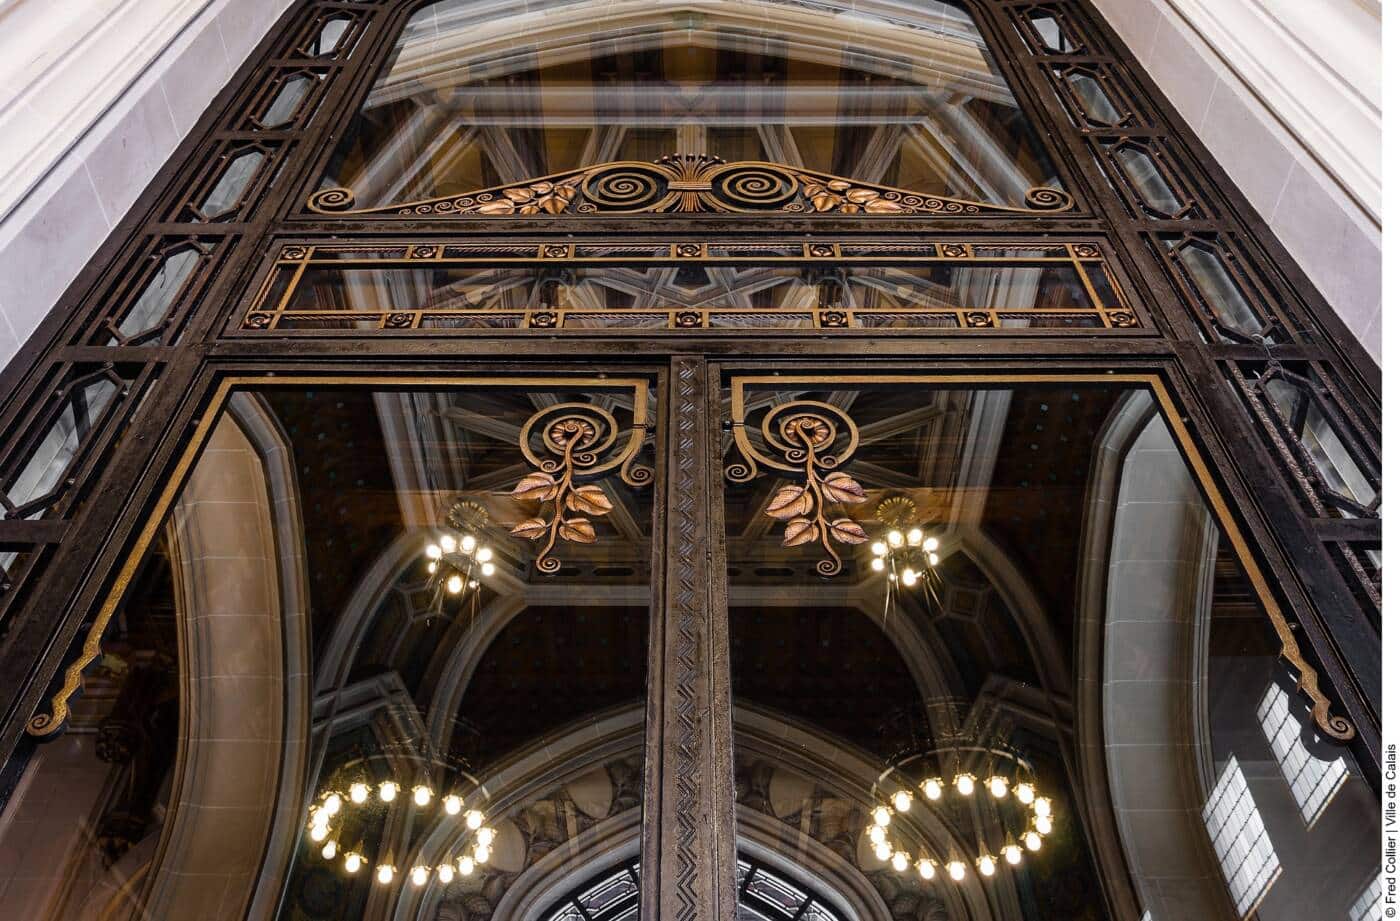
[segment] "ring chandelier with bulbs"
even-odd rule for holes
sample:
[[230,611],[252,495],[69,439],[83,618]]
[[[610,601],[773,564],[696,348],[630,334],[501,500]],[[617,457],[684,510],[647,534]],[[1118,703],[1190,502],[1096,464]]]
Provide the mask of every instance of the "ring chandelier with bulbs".
[[[994,803],[1011,802],[1025,810],[1025,829],[1018,835],[1006,828],[1004,846],[995,850],[979,840],[978,853],[970,864],[984,877],[992,877],[1001,863],[1014,867],[1023,863],[1028,852],[1039,852],[1053,829],[1053,808],[1050,798],[1038,794],[1033,783],[1027,780],[1015,781],[998,772],[979,777],[968,771],[958,771],[949,778],[929,775],[919,785],[919,790],[927,803],[934,806],[972,800],[981,789]],[[925,854],[916,859],[895,840],[895,820],[899,815],[910,812],[916,801],[916,793],[901,788],[871,810],[871,824],[865,829],[875,856],[898,873],[908,872],[912,868],[923,880],[933,880],[937,875],[940,862]],[[969,863],[957,855],[940,864],[954,882],[960,882],[968,877]]]
[[426,567],[430,577],[435,603],[440,604],[444,598],[461,598],[466,593],[474,595],[480,591],[481,579],[491,577],[496,571],[495,552],[486,539],[487,514],[481,506],[469,500],[460,500],[454,504],[447,514],[447,525],[439,536],[425,546]]
[[[353,782],[345,790],[329,789],[321,792],[310,808],[308,834],[324,860],[338,863],[347,874],[355,875],[370,862],[360,842],[344,843],[339,838],[349,833],[350,817],[358,813],[363,820],[371,809],[389,807],[400,801],[403,788],[397,781],[385,779],[374,784],[361,780]],[[440,797],[440,810],[448,817],[460,819],[471,834],[472,848],[470,852],[442,862],[433,868],[419,862],[406,871],[413,886],[423,887],[434,874],[443,885],[452,882],[458,875],[467,876],[490,861],[496,831],[486,824],[486,817],[480,810],[466,808],[465,798],[454,791]],[[414,811],[427,812],[439,797],[427,783],[417,783],[403,797]],[[381,885],[392,884],[401,871],[391,860],[384,860],[374,867],[374,880]]]
[[939,540],[919,526],[911,524],[917,513],[916,503],[906,495],[896,495],[885,499],[876,507],[875,517],[889,527],[884,535],[870,544],[869,569],[886,577],[886,592],[885,605],[887,614],[897,595],[906,592],[918,592],[926,595],[931,606],[938,606],[936,567],[940,560],[938,552]]

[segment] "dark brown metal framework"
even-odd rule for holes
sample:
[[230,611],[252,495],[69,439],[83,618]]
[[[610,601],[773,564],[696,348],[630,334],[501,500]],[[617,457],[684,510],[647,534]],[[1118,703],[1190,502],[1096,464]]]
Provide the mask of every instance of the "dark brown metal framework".
[[[659,622],[650,740],[662,757],[649,766],[648,827],[647,918],[714,917],[734,891],[722,827],[733,827],[727,763],[727,647],[713,514],[719,366],[780,371],[860,356],[862,370],[1147,371],[1164,377],[1247,533],[1308,660],[1322,672],[1323,690],[1354,727],[1356,755],[1375,784],[1380,700],[1378,577],[1364,557],[1381,539],[1375,503],[1359,507],[1328,490],[1297,439],[1298,424],[1269,397],[1267,381],[1285,377],[1330,420],[1379,491],[1379,370],[1088,3],[973,0],[969,4],[1012,88],[1055,159],[1075,208],[1046,215],[591,215],[326,216],[305,208],[336,136],[366,93],[399,29],[421,0],[305,0],[285,14],[0,379],[0,485],[8,485],[77,389],[105,378],[118,393],[95,418],[85,420],[78,456],[51,493],[0,509],[0,551],[17,553],[0,591],[0,741],[10,754],[71,652],[220,376],[231,374],[511,373],[547,367],[551,373],[596,372],[599,365],[668,367],[668,574]],[[851,328],[738,333],[684,328],[627,332],[398,329],[292,337],[238,330],[267,259],[284,245],[346,240],[417,242],[472,238],[545,244],[596,239],[688,240],[807,235],[934,242],[1102,240],[1142,326],[1090,335],[986,335],[973,329],[909,330],[875,337]],[[163,257],[191,252],[195,267],[166,311],[144,330],[122,326]],[[1260,322],[1250,331],[1206,298],[1181,262],[1191,249],[1213,254]],[[252,179],[233,203],[213,216],[203,204],[229,162],[253,153],[260,157]],[[1180,206],[1166,209],[1136,188],[1120,164],[1124,150],[1151,158]],[[258,120],[284,81],[305,76],[312,88],[289,122],[271,129]],[[313,37],[333,17],[350,21],[337,47],[319,55]],[[1084,86],[1097,85],[1117,119],[1084,102]],[[1054,23],[1063,38],[1049,46],[1035,23]]]

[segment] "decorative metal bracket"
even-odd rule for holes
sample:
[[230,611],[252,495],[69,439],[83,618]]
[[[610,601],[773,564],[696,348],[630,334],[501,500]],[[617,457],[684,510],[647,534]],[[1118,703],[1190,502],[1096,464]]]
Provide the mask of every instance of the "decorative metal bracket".
[[1025,192],[1023,207],[924,194],[764,161],[728,161],[707,155],[671,154],[652,162],[618,161],[468,193],[356,210],[353,190],[339,187],[320,190],[309,197],[306,207],[318,214],[421,216],[483,215],[496,216],[526,215],[679,213],[958,215],[1045,214],[1065,211],[1074,206],[1070,195],[1054,187],[1033,187]]
[[744,483],[756,477],[761,467],[778,474],[800,480],[800,484],[781,486],[765,509],[766,515],[785,523],[783,545],[788,548],[820,540],[828,556],[817,564],[818,573],[832,577],[842,570],[843,562],[832,543],[859,544],[869,540],[861,525],[848,516],[830,517],[833,509],[839,512],[844,504],[865,500],[864,488],[851,476],[837,469],[854,455],[859,442],[859,430],[849,415],[829,403],[807,400],[792,401],[772,408],[763,419],[760,428],[765,445],[773,454],[756,450],[745,429],[742,397],[737,400],[731,419],[735,441],[743,462],[727,467],[726,476],[731,482]]
[[[541,573],[551,574],[560,570],[562,562],[552,554],[558,540],[591,545],[597,538],[595,526],[588,518],[605,515],[614,508],[606,492],[593,481],[618,468],[623,481],[637,488],[653,481],[654,473],[650,468],[634,464],[646,434],[644,402],[634,407],[635,420],[629,437],[620,446],[618,425],[612,414],[589,403],[561,403],[538,412],[523,425],[519,437],[520,450],[528,463],[536,469],[521,479],[510,495],[519,500],[538,503],[537,514],[517,524],[511,532],[515,537],[545,541],[534,562]],[[543,455],[531,447],[536,438],[543,447]]]

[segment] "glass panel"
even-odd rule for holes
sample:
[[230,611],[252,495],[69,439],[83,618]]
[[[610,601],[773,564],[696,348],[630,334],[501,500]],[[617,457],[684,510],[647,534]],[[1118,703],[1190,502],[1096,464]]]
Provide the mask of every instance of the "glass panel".
[[1123,117],[1094,75],[1081,70],[1076,70],[1064,74],[1063,78],[1079,102],[1085,116],[1089,121],[1108,126],[1115,125],[1121,122]]
[[350,17],[333,17],[326,21],[306,52],[312,56],[323,56],[332,54],[338,49],[352,23]]
[[265,157],[263,152],[256,150],[248,150],[236,155],[230,160],[223,173],[200,205],[200,212],[205,219],[213,220],[233,210],[240,202],[247,187],[257,172]]
[[[117,609],[63,736],[7,769],[17,782],[0,818],[0,917],[55,920],[80,917],[240,918],[256,899],[285,919],[368,917],[401,898],[417,900],[423,917],[517,918],[501,901],[516,882],[550,871],[567,876],[607,849],[638,848],[652,543],[651,428],[657,420],[645,379],[553,383],[537,379],[436,389],[305,386],[236,391],[220,414]],[[622,886],[596,893],[595,909],[630,898]]]
[[[1212,250],[1194,242],[1176,248],[1175,252],[1203,299],[1206,307],[1218,317],[1222,325],[1246,336],[1259,335],[1264,328],[1263,323],[1218,255]],[[1272,337],[1265,336],[1265,341],[1272,341]]]
[[165,319],[171,306],[200,260],[202,253],[194,248],[185,248],[163,258],[153,278],[149,281],[136,302],[116,328],[129,341],[152,329]]
[[285,80],[259,120],[264,127],[275,128],[288,124],[293,120],[314,83],[315,78],[306,74],[300,74]]
[[[1346,749],[1324,740],[1280,660],[1279,636],[1176,442],[1172,418],[1146,389],[1112,384],[881,382],[731,378],[726,404],[744,407],[725,442],[725,496],[738,820],[741,837],[781,824],[779,852],[805,872],[829,882],[851,872],[863,875],[894,917],[981,917],[1115,918],[1090,853],[1131,868],[1139,909],[1155,918],[1255,918],[1273,921],[1342,917],[1378,871],[1379,804]],[[1103,739],[1101,773],[1083,772],[1082,733]]]
[[5,495],[9,508],[5,517],[38,517],[43,509],[29,508],[31,502],[40,507],[47,503],[40,501],[54,495],[64,476],[76,459],[92,427],[100,418],[118,389],[117,383],[106,377],[98,377],[74,384],[63,397],[57,414],[35,449],[6,488]]
[[965,307],[1060,309],[1094,307],[1092,299],[1072,264],[1016,265],[944,263],[890,267],[864,265],[817,270],[791,265],[714,266],[693,264],[637,267],[485,268],[442,266],[372,270],[314,266],[305,270],[285,309],[290,310],[518,310],[535,307],[581,310],[643,310],[660,308],[809,309],[820,307],[867,309]]
[[1145,206],[1163,215],[1171,216],[1178,214],[1183,206],[1158,168],[1152,155],[1138,147],[1122,146],[1113,150],[1112,154],[1133,186],[1142,197]]
[[450,195],[613,161],[650,160],[676,153],[773,162],[916,191],[1020,206],[1027,188],[1057,184],[1055,172],[965,8],[950,2],[851,9],[816,3],[735,2],[717,6],[661,1],[642,10],[583,2],[556,3],[544,19],[532,9],[462,0],[441,0],[414,13],[330,165],[322,184],[350,188],[359,208]]
[[1058,53],[1069,53],[1077,51],[1077,47],[1062,30],[1058,18],[1053,14],[1046,11],[1038,11],[1030,15],[1029,20],[1033,28],[1038,35],[1042,44],[1047,51]]
[[1294,438],[1304,451],[1327,487],[1340,496],[1362,506],[1370,506],[1377,497],[1376,489],[1361,468],[1310,391],[1287,377],[1276,376],[1269,379],[1265,386],[1268,397],[1274,402]]

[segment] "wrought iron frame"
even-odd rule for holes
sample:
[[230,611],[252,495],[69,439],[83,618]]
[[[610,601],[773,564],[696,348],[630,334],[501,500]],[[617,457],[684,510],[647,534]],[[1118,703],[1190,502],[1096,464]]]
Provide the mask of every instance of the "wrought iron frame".
[[[1354,752],[1372,784],[1378,784],[1380,685],[1377,593],[1360,551],[1380,544],[1377,516],[1340,517],[1310,497],[1297,443],[1251,397],[1250,382],[1272,366],[1305,372],[1313,393],[1379,477],[1379,369],[1100,17],[1085,0],[968,0],[967,5],[1062,177],[1073,206],[1053,213],[849,214],[840,210],[746,214],[317,214],[305,205],[331,153],[330,139],[355,111],[404,21],[423,0],[302,0],[286,12],[0,377],[0,489],[7,488],[78,383],[101,375],[121,385],[78,442],[76,457],[40,508],[12,502],[0,516],[0,552],[17,554],[0,580],[0,740],[6,757],[35,745],[24,726],[62,677],[158,498],[222,380],[235,376],[401,377],[407,367],[428,376],[661,372],[663,525],[656,530],[666,569],[655,590],[648,738],[643,918],[679,921],[733,914],[733,814],[731,745],[723,575],[717,456],[724,368],[744,373],[809,373],[810,363],[852,373],[1147,374],[1163,382],[1233,515],[1302,660],[1317,669],[1317,692],[1355,727]],[[960,243],[1087,239],[1100,243],[1142,326],[1067,337],[909,329],[882,336],[842,330],[778,336],[699,328],[571,333],[447,329],[388,334],[262,335],[238,327],[275,247],[344,241],[559,240],[802,238]],[[1239,336],[1171,253],[1186,237],[1213,250],[1268,334]],[[151,327],[114,335],[168,255],[190,247],[198,254],[192,271]],[[1110,154],[1127,145],[1150,156],[1181,208],[1152,208]],[[199,208],[233,157],[260,152],[259,169],[217,216]],[[286,123],[266,128],[260,119],[284,80],[310,74],[311,89]],[[1120,118],[1092,120],[1063,84],[1067,74],[1098,81]],[[1063,48],[1047,47],[1031,24],[1032,15],[1052,15],[1069,38]],[[350,26],[336,47],[320,54],[313,35],[334,17]],[[702,834],[701,822],[730,832]]]

